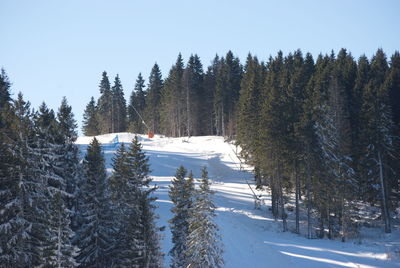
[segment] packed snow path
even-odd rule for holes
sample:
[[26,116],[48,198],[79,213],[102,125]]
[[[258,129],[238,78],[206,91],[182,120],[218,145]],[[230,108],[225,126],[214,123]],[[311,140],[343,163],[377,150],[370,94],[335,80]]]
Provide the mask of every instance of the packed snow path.
[[[224,245],[224,253],[225,267],[233,268],[270,267],[400,267],[399,263],[395,260],[388,260],[387,251],[383,245],[369,246],[357,245],[351,242],[343,243],[338,241],[320,240],[310,240],[289,232],[284,233],[280,231],[281,224],[274,221],[268,209],[269,205],[269,197],[266,193],[255,190],[252,174],[244,171],[240,171],[240,163],[234,152],[235,148],[220,137],[209,136],[203,137],[179,138],[166,138],[158,136],[150,140],[145,136],[139,136],[145,152],[149,156],[152,172],[153,183],[158,186],[156,203],[159,216],[158,225],[166,227],[161,243],[165,258],[165,267],[169,267],[169,259],[168,252],[172,245],[168,221],[172,216],[170,209],[172,204],[168,196],[169,185],[178,167],[182,165],[188,170],[192,170],[196,179],[200,177],[200,171],[202,167],[207,166],[212,184],[212,188],[215,192],[214,200],[217,207],[216,223],[218,224]],[[114,142],[130,142],[135,135],[126,133],[118,133],[98,136],[99,141],[104,144],[104,150],[108,169],[111,173],[111,162],[116,149]],[[262,198],[265,202],[260,209],[255,209],[253,191]],[[83,154],[91,137],[80,137],[77,142],[81,147]],[[250,183],[252,191],[246,181]]]

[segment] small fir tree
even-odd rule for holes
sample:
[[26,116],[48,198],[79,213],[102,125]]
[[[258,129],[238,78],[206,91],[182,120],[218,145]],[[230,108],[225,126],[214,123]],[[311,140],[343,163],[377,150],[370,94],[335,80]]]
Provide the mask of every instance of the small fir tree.
[[189,231],[186,243],[186,250],[185,254],[186,260],[186,267],[201,268],[209,267],[214,268],[222,267],[224,263],[222,254],[223,254],[221,239],[218,233],[218,228],[214,221],[215,213],[215,207],[211,197],[213,193],[210,188],[207,170],[203,167],[202,172],[202,179],[199,191],[196,192],[195,202],[191,211],[189,221],[188,219],[189,227]]
[[87,105],[84,112],[83,119],[83,125],[82,129],[85,136],[92,136],[99,135],[100,133],[97,109],[94,98],[92,97],[90,101]]

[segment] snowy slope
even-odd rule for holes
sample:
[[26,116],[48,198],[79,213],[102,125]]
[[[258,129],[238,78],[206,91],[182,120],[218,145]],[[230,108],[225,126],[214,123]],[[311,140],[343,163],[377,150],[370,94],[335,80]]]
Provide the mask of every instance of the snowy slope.
[[[192,170],[196,178],[200,178],[200,170],[203,166],[207,166],[212,183],[212,188],[216,193],[214,198],[217,209],[216,221],[219,226],[224,245],[226,267],[300,267],[400,267],[398,256],[393,258],[392,247],[400,245],[400,241],[396,241],[395,236],[383,237],[379,243],[364,243],[360,245],[352,242],[343,243],[338,241],[322,240],[310,240],[289,232],[285,233],[280,232],[281,223],[274,221],[268,209],[269,203],[269,196],[264,192],[260,192],[255,189],[251,172],[240,171],[240,163],[235,154],[235,147],[225,142],[223,138],[214,136],[183,138],[167,138],[160,136],[150,139],[145,136],[139,136],[143,147],[150,159],[153,181],[159,188],[156,192],[160,226],[166,226],[162,243],[163,250],[166,254],[171,247],[171,236],[167,221],[172,217],[170,210],[172,205],[168,197],[168,186],[178,167],[183,164],[188,170]],[[111,160],[116,149],[113,141],[118,135],[118,141],[129,143],[135,135],[127,133],[118,133],[98,136],[99,141],[103,144],[108,168],[111,172]],[[81,147],[83,154],[92,137],[80,137],[77,142]],[[253,191],[265,201],[259,210],[254,208]],[[169,267],[169,256],[165,256],[165,266]]]

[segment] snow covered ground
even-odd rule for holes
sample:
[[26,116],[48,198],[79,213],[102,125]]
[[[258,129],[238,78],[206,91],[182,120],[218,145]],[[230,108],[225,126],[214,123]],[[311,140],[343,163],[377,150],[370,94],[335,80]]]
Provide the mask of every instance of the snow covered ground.
[[[149,157],[152,171],[153,183],[159,187],[156,193],[159,218],[158,226],[166,226],[163,236],[162,245],[163,251],[167,254],[171,246],[171,236],[168,224],[168,220],[172,217],[170,210],[172,204],[168,197],[168,186],[178,167],[182,164],[187,170],[192,170],[196,178],[200,178],[200,171],[203,166],[207,167],[215,194],[214,198],[217,209],[216,223],[219,225],[224,245],[224,251],[225,266],[230,268],[277,267],[400,267],[400,234],[398,230],[388,235],[379,234],[375,229],[366,232],[377,234],[362,240],[361,244],[350,241],[345,243],[323,239],[310,240],[298,235],[288,232],[281,232],[281,222],[275,222],[268,209],[270,199],[266,192],[257,191],[254,186],[252,173],[240,170],[240,163],[235,154],[235,147],[225,142],[222,137],[207,136],[203,137],[179,138],[167,138],[160,136],[150,139],[141,134],[140,140],[146,153]],[[111,161],[116,149],[114,143],[118,135],[118,142],[129,143],[135,135],[127,133],[118,133],[98,136],[99,141],[103,144],[108,169],[111,173]],[[84,153],[86,146],[92,138],[88,137],[79,137],[77,142]],[[255,209],[254,203],[253,192],[260,196],[264,202],[260,209]],[[165,266],[169,267],[169,256],[165,255]]]

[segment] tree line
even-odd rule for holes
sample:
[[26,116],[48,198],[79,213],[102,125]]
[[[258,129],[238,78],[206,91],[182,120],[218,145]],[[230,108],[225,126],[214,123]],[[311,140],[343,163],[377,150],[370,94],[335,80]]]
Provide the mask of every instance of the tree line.
[[284,232],[288,229],[285,207],[287,198],[293,193],[295,198],[295,232],[299,234],[300,201],[304,198],[308,221],[307,237],[339,237],[343,240],[357,233],[361,219],[359,208],[361,203],[379,207],[385,232],[391,232],[391,216],[399,204],[399,139],[398,135],[400,119],[400,54],[395,51],[389,63],[383,50],[379,49],[370,61],[363,55],[356,62],[350,53],[343,49],[337,54],[319,55],[315,62],[309,53],[304,58],[300,50],[286,56],[280,52],[265,64],[250,56],[247,59],[238,105],[237,132],[237,143],[243,147],[242,156],[254,165],[257,184],[260,187],[266,185],[271,191],[273,216],[282,219]]
[[[137,135],[129,145],[120,144],[112,160],[112,173],[108,176],[102,148],[95,136],[87,147],[85,156],[81,158],[80,149],[75,143],[77,137],[75,117],[65,97],[56,114],[43,103],[36,112],[19,92],[17,99],[11,99],[10,89],[11,83],[3,69],[0,76],[0,235],[0,267],[129,267],[152,268],[163,267],[163,254],[160,247],[160,231],[155,222],[156,218],[153,192],[157,189],[151,185],[149,158],[145,155]],[[212,199],[208,174],[205,167],[202,171],[202,178],[200,188],[195,190],[193,173],[186,179],[186,170],[180,166],[170,188],[169,195],[174,204],[172,210],[174,217],[170,220],[174,246],[170,251],[172,258],[171,267],[221,267],[223,263],[222,250],[218,229],[213,220],[215,208]]]
[[[268,186],[272,195],[272,214],[283,221],[283,231],[288,229],[286,208],[288,198],[294,194],[296,218],[295,232],[299,232],[300,206],[305,204],[308,217],[308,236],[346,237],[357,232],[360,215],[358,209],[360,202],[379,207],[385,231],[390,232],[392,214],[399,205],[399,164],[398,160],[400,119],[400,55],[397,51],[388,59],[383,50],[379,48],[370,60],[364,54],[356,60],[346,49],[341,49],[338,54],[320,55],[315,59],[310,53],[303,54],[299,49],[285,56],[281,51],[264,62],[249,54],[244,65],[230,51],[223,57],[216,56],[204,72],[199,56],[192,54],[185,65],[180,54],[164,80],[157,64],[152,68],[147,87],[140,73],[127,106],[119,93],[120,83],[118,75],[112,91],[105,72],[100,83],[101,96],[97,102],[92,98],[85,111],[84,133],[88,135],[107,133],[112,130],[140,133],[151,131],[173,137],[197,135],[219,135],[235,140],[242,149],[241,156],[254,167],[257,187]],[[106,107],[121,107],[119,119],[112,123],[117,111]],[[114,129],[112,125],[118,125],[122,117],[124,128]]]
[[3,69],[0,78],[0,267],[162,267],[162,255],[159,244],[159,229],[155,224],[153,188],[148,185],[152,181],[148,175],[150,171],[148,161],[136,137],[127,149],[122,143],[113,159],[113,171],[111,176],[107,176],[102,149],[98,141],[94,138],[87,148],[86,155],[81,160],[79,147],[74,143],[77,137],[75,122],[71,107],[64,98],[56,114],[43,103],[37,111],[30,108],[30,103],[24,100],[21,93],[13,100],[10,94],[10,82]]

